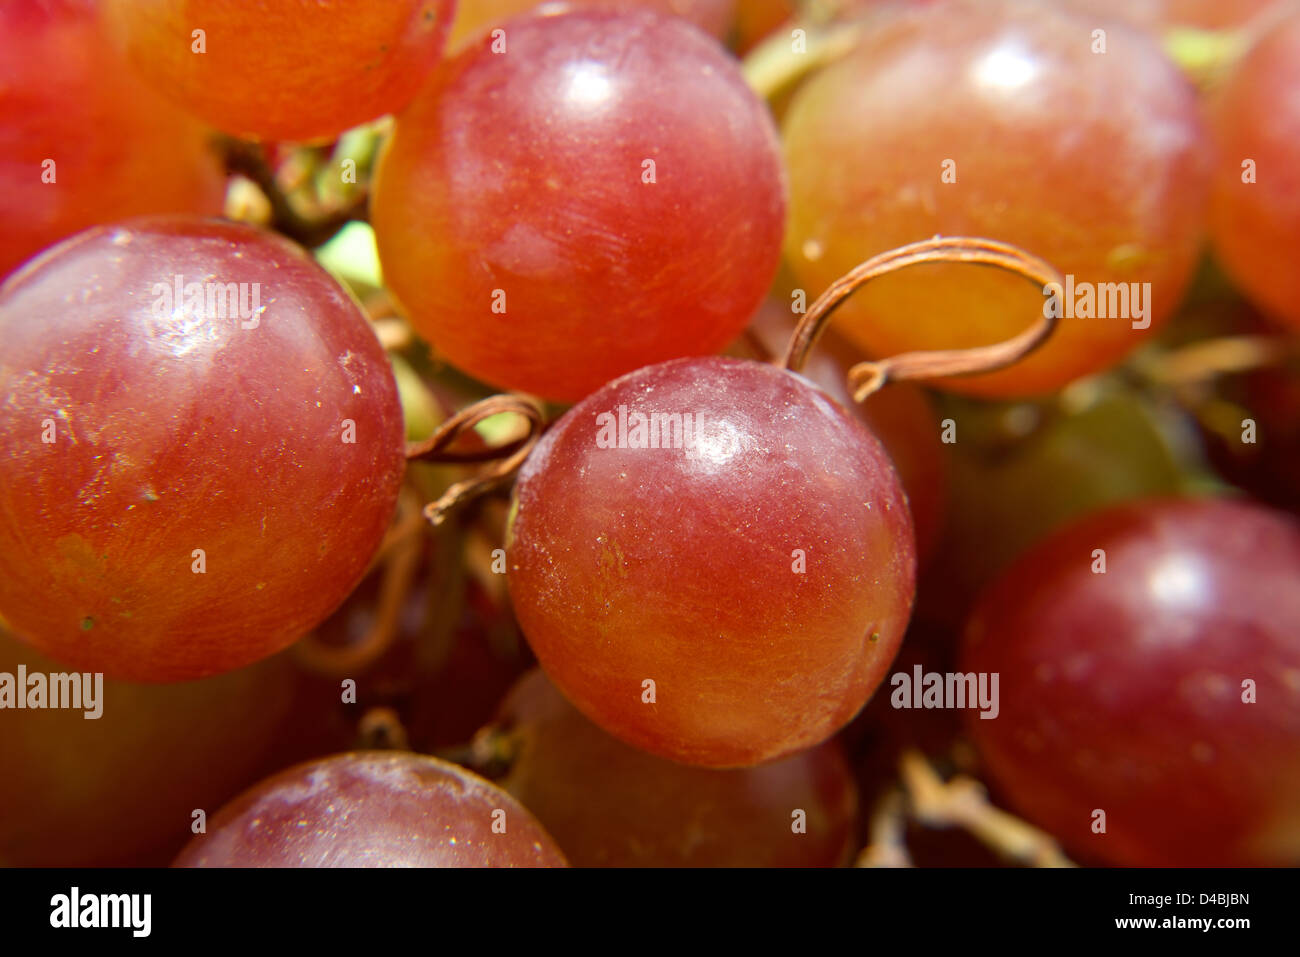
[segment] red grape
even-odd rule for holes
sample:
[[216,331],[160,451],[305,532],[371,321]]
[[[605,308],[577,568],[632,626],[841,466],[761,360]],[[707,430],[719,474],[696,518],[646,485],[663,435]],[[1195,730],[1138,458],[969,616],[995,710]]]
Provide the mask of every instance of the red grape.
[[[1091,22],[1044,4],[991,0],[934,4],[875,21],[852,54],[813,77],[801,88],[788,112],[783,129],[791,187],[791,223],[785,246],[794,271],[816,292],[871,255],[937,234],[995,236],[1046,259],[1080,284],[1067,299],[1082,313],[1084,291],[1105,301],[1108,318],[1067,317],[1047,345],[1011,369],[943,382],[943,388],[983,395],[1021,395],[1050,391],[1080,376],[1106,368],[1143,341],[1176,308],[1199,254],[1209,170],[1206,139],[1193,90],[1151,37],[1121,24],[1110,24],[1105,54],[1092,53]],[[861,290],[837,313],[838,329],[875,357],[923,349],[972,347],[1000,341],[1025,328],[1044,304],[1018,277],[937,264],[886,277]],[[1149,295],[1138,285],[1142,306],[1110,296],[1103,283],[1150,283]]]
[[[547,432],[521,470],[506,550],[510,592],[522,629],[543,667],[567,697],[605,730],[646,751],[682,762],[717,767],[741,767],[787,755],[823,741],[853,717],[882,679],[906,627],[914,587],[915,551],[911,518],[894,470],[878,440],[804,378],[759,362],[711,358],[675,360],[625,375],[578,404]],[[694,447],[687,447],[670,417],[694,425]],[[626,410],[627,436],[610,434]],[[638,447],[654,423],[656,447]]]
[[402,415],[388,361],[358,307],[328,274],[288,241],[241,225],[158,218],[89,230],[36,258],[0,287],[0,396],[0,610],[20,636],[65,664],[135,680],[180,680],[216,674],[265,657],[287,645],[324,618],[356,584],[388,526],[404,466]]
[[1300,269],[1296,269],[1296,251],[1300,246],[1300,164],[1296,160],[1296,145],[1300,140],[1300,38],[1300,14],[1295,14],[1263,38],[1236,67],[1214,104],[1215,133],[1219,151],[1211,225],[1217,255],[1238,286],[1262,311],[1300,330]]
[[[190,836],[193,810],[213,810],[274,768],[344,744],[316,731],[315,725],[325,714],[319,699],[309,700],[290,659],[282,654],[247,668],[202,681],[162,685],[104,681],[96,704],[101,716],[89,720],[76,708],[0,712],[0,844],[0,864],[11,866],[165,866]],[[62,673],[66,669],[0,631],[0,672],[17,676],[20,664],[28,675]]]
[[[685,18],[704,30],[720,38],[725,38],[737,0],[567,0],[565,7],[585,7],[596,6],[627,9],[641,7]],[[448,46],[456,52],[486,34],[490,27],[500,24],[513,16],[539,7],[547,0],[470,0],[459,3]],[[751,0],[745,0],[739,5],[742,11]],[[558,4],[552,2],[551,7],[558,8]]]
[[361,123],[400,109],[413,97],[423,80],[440,60],[455,6],[453,0],[316,0],[264,0],[258,3],[231,3],[226,0],[107,0],[109,11],[119,25],[132,63],[154,86],[204,120],[232,135],[263,139],[306,140],[329,138]]
[[[502,785],[535,813],[575,866],[656,867],[827,867],[842,864],[856,847],[857,791],[839,748],[834,742],[758,768],[724,771],[688,767],[647,755],[614,739],[587,720],[559,694],[541,671],[523,678],[503,706],[503,719],[515,744],[514,762]],[[800,810],[803,830],[796,830]]]
[[[1234,501],[1154,500],[1096,513],[1057,533],[1025,555],[986,593],[970,623],[963,671],[1000,673],[1001,712],[996,719],[967,722],[993,778],[1017,807],[1081,854],[1124,866],[1287,865],[1300,860],[1300,588],[1300,524],[1280,513]],[[1093,833],[1097,810],[1105,812],[1105,833]],[[1096,573],[1097,549],[1104,550],[1105,573]]]
[[474,46],[448,65],[400,118],[376,176],[373,219],[385,276],[418,330],[454,365],[497,386],[521,389],[554,399],[577,400],[613,377],[654,361],[719,351],[738,334],[762,299],[778,263],[784,216],[784,184],[774,124],[725,51],[685,22],[648,13],[583,10],[562,15],[526,16],[510,22],[507,53]]
[[181,212],[212,214],[220,212],[225,178],[207,144],[205,130],[138,80],[113,53],[92,0],[9,0],[0,7],[0,223],[0,279],[33,253],[88,226],[143,214]]
[[564,857],[535,819],[507,793],[461,768],[433,758],[406,752],[354,752],[300,765],[265,780],[222,809],[209,823],[208,833],[196,837],[174,863],[186,867],[565,867]]

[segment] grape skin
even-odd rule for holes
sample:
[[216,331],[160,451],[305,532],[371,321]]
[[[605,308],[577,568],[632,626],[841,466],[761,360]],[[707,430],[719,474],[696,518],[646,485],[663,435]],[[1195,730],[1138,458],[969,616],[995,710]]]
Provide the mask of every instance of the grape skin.
[[[1013,805],[1086,859],[1126,866],[1282,866],[1295,864],[1300,848],[1300,567],[1300,525],[1288,516],[1247,502],[1169,499],[1143,501],[1088,516],[1048,538],[1013,565],[985,595],[969,624],[962,671],[1001,673],[1001,714],[994,721],[968,716],[967,725],[993,780]],[[1106,833],[1092,831],[1096,808],[1106,812]],[[1246,679],[1255,683],[1255,703],[1244,702]],[[1105,552],[1106,572],[1096,574],[1097,548]]]
[[0,196],[0,280],[34,253],[89,226],[139,215],[169,213],[215,214],[220,213],[226,178],[208,144],[208,131],[136,78],[112,47],[96,3],[83,0],[8,0],[0,8]]
[[177,867],[563,867],[565,858],[530,814],[506,793],[462,768],[430,757],[403,752],[354,752],[296,766],[269,778],[226,806],[209,823],[208,833],[199,836],[176,858]]
[[[791,221],[784,247],[791,267],[809,290],[821,290],[868,256],[937,234],[991,236],[1027,249],[1083,283],[1150,283],[1147,317],[1065,318],[1047,345],[1006,370],[936,382],[943,389],[994,398],[1048,393],[1081,376],[1108,368],[1148,338],[1176,309],[1201,251],[1210,173],[1210,145],[1194,91],[1152,37],[1121,23],[1108,23],[1106,54],[1091,52],[1093,21],[1044,4],[1002,0],[975,3],[956,0],[874,21],[852,53],[804,83],[782,125],[791,187]],[[836,328],[874,358],[921,349],[963,348],[996,343],[1026,329],[1041,312],[1044,298],[1020,278],[953,264],[919,267],[877,280],[856,293],[836,314]]]
[[656,361],[720,351],[738,334],[761,301],[778,264],[785,209],[785,190],[775,126],[727,53],[689,24],[643,11],[620,13],[595,8],[551,16],[524,16],[510,22],[507,53],[472,47],[450,63],[400,117],[377,171],[372,213],[384,275],[417,330],[449,363],[491,384],[558,400],[575,401],[616,376]]
[[[217,674],[268,656],[301,636],[337,606],[361,577],[391,519],[405,463],[401,408],[387,358],[356,304],[333,279],[289,241],[245,226],[184,219],[151,219],[85,231],[32,261],[0,287],[0,396],[0,610],[21,637],[67,665],[134,680],[184,680]],[[247,307],[258,288],[261,307],[248,318],[211,316],[162,298],[180,276],[210,291],[243,282]]]
[[[566,6],[578,8],[588,6],[629,9],[640,7],[684,18],[720,39],[724,40],[736,6],[736,0],[566,0]],[[499,25],[513,16],[538,8],[546,0],[471,0],[459,4],[448,44],[451,50],[457,52],[485,35],[491,27]]]
[[[1296,144],[1300,137],[1300,109],[1295,92],[1300,85],[1300,16],[1291,16],[1262,39],[1238,64],[1213,104],[1214,131],[1220,155],[1215,177],[1211,224],[1216,253],[1240,290],[1266,313],[1295,332],[1300,330],[1300,270],[1296,270],[1296,251],[1300,246],[1300,165],[1296,160]],[[1253,162],[1254,182],[1244,182],[1246,160]]]
[[[779,761],[750,769],[722,771],[688,767],[648,755],[615,740],[569,705],[539,669],[521,679],[502,706],[499,722],[509,736],[513,764],[501,785],[530,809],[559,843],[575,867],[829,867],[843,864],[856,848],[857,789],[838,745],[832,742]],[[793,829],[795,811],[803,811],[805,830]]]
[[[236,671],[197,682],[146,684],[104,680],[98,719],[86,720],[79,709],[0,710],[0,863],[15,867],[165,866],[189,839],[194,808],[216,808],[265,775],[287,764],[347,744],[324,731],[331,704],[338,705],[337,685],[328,689],[328,696],[307,694],[287,653]],[[0,672],[15,675],[23,665],[28,673],[58,674],[68,670],[0,630]]]
[[[133,66],[159,91],[205,121],[231,135],[254,139],[308,141],[329,139],[357,125],[403,108],[441,58],[455,4],[450,0],[316,0],[308,4],[291,0],[263,0],[257,3],[233,3],[224,0],[106,0]],[[195,52],[195,30],[203,31],[204,50]]]
[[[745,767],[794,753],[823,741],[850,720],[878,685],[898,647],[910,613],[916,562],[912,521],[899,480],[880,442],[848,414],[803,378],[761,363],[713,358],[676,360],[630,373],[578,404],[548,431],[520,472],[506,551],[510,597],[524,633],[544,669],[566,697],[607,732],[663,758],[712,767]],[[597,447],[598,416],[623,406],[631,413],[692,413],[705,429],[697,450]],[[655,683],[655,703],[645,700],[647,679]]]

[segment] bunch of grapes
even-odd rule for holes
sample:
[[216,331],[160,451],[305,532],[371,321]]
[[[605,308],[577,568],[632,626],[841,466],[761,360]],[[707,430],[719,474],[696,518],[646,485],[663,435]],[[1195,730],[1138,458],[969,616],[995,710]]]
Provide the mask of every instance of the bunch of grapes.
[[1300,4],[1118,3],[1089,0],[426,0],[298,2],[11,0],[0,15],[0,865],[391,866],[1289,865],[1300,861],[1300,166]]

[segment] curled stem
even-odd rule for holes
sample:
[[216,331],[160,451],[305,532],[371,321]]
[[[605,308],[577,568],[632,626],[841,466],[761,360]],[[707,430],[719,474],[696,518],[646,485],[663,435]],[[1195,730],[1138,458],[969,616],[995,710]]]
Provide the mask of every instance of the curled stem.
[[[302,200],[302,189],[295,193],[280,182],[263,145],[224,137],[219,142],[228,171],[242,175],[258,187],[269,202],[272,224],[275,229],[306,247],[315,248],[323,245],[350,221],[362,218],[366,211],[367,195],[361,191],[336,204]],[[301,202],[295,203],[294,196],[298,196]]]
[[870,258],[833,283],[813,305],[796,327],[782,364],[791,371],[799,372],[833,312],[857,289],[876,278],[909,266],[934,263],[965,263],[994,266],[1015,273],[1036,284],[1057,301],[1057,309],[1044,308],[1038,321],[1025,331],[1001,343],[967,349],[911,352],[877,361],[861,362],[850,370],[848,380],[855,401],[862,401],[891,381],[933,378],[991,372],[1013,365],[1042,345],[1054,332],[1060,310],[1059,295],[1065,284],[1062,276],[1052,265],[1014,246],[993,240],[969,237],[938,237],[905,245]]
[[[490,466],[476,477],[453,484],[435,501],[425,506],[424,515],[435,526],[442,523],[451,509],[462,502],[477,496],[511,476],[523,462],[540,437],[545,424],[543,411],[537,400],[518,394],[504,394],[490,397],[468,406],[444,422],[429,439],[408,443],[406,455],[408,461],[417,461],[460,464],[490,462]],[[484,420],[503,413],[516,413],[528,422],[528,432],[523,438],[498,447],[466,452],[455,452],[449,448],[462,434]]]

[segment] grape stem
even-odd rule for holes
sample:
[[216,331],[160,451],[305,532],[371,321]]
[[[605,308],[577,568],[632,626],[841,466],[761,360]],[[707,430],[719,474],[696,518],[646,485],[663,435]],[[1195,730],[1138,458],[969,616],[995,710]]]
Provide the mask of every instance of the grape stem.
[[1280,335],[1238,335],[1200,341],[1154,357],[1139,365],[1139,371],[1153,384],[1174,387],[1205,384],[1221,376],[1239,374],[1282,364],[1300,354],[1295,343]]
[[295,645],[295,655],[300,664],[316,673],[333,677],[347,677],[363,671],[384,655],[392,646],[397,636],[401,615],[417,573],[422,550],[422,540],[416,533],[422,524],[418,496],[407,486],[399,496],[397,521],[385,537],[367,572],[367,576],[377,567],[383,567],[380,589],[373,620],[360,639],[341,647],[324,643],[317,631],[311,632]]
[[476,732],[468,743],[438,749],[432,752],[433,756],[462,766],[488,779],[498,779],[509,773],[517,758],[521,744],[519,736],[508,727],[497,723],[490,723]]
[[983,786],[970,776],[958,775],[945,782],[921,753],[909,749],[901,757],[899,771],[913,814],[918,821],[931,827],[960,827],[1005,858],[1034,867],[1070,867],[1074,866],[1048,834],[991,805]]
[[[440,525],[454,507],[485,492],[513,475],[539,440],[545,424],[542,406],[533,398],[518,394],[505,394],[490,397],[470,405],[445,421],[427,440],[407,443],[406,460],[458,464],[489,462],[490,466],[477,476],[451,485],[437,500],[425,506],[424,515],[435,526]],[[528,424],[528,432],[523,438],[498,447],[466,452],[455,452],[449,448],[461,435],[486,419],[505,413],[512,413],[522,416]]]
[[362,717],[358,725],[359,749],[364,750],[410,750],[409,737],[398,713],[390,707],[372,707]]
[[877,361],[857,363],[848,373],[849,391],[859,403],[889,382],[986,373],[1012,366],[1041,346],[1055,331],[1064,281],[1059,271],[1043,260],[1009,244],[983,238],[938,237],[902,246],[868,259],[834,282],[819,298],[797,325],[782,363],[787,370],[799,372],[834,311],[857,289],[874,279],[909,266],[934,263],[967,263],[996,266],[1022,276],[1040,287],[1044,295],[1056,301],[1056,309],[1048,309],[1046,301],[1037,323],[1014,337],[998,344],[967,349],[911,352]]
[[876,805],[870,821],[870,842],[857,857],[854,867],[897,868],[914,866],[906,844],[907,814],[906,798],[901,788],[895,786],[889,789]]
[[300,190],[298,204],[282,185],[261,144],[222,137],[220,144],[227,171],[244,176],[259,188],[269,203],[273,228],[311,250],[323,245],[351,221],[364,218],[369,196],[364,190],[337,202],[322,203],[315,200],[304,200]]

